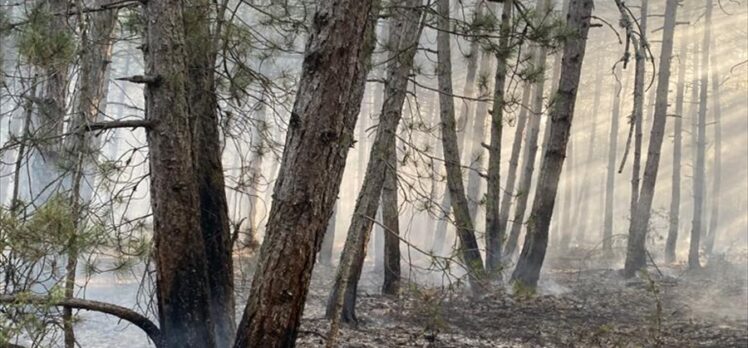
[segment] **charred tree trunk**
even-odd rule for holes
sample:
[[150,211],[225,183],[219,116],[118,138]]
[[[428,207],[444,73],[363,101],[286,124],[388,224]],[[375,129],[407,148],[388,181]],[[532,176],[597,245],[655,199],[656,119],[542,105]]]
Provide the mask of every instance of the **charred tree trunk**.
[[646,236],[651,214],[651,210],[659,164],[661,149],[667,117],[668,99],[671,59],[673,47],[673,38],[678,0],[667,0],[662,45],[660,57],[655,110],[649,144],[647,159],[644,170],[640,196],[630,225],[624,273],[626,277],[631,277],[646,264]]
[[673,167],[671,180],[672,184],[669,214],[669,225],[665,251],[665,261],[670,263],[675,261],[675,254],[678,235],[680,215],[681,185],[681,176],[682,144],[683,109],[685,85],[685,79],[686,45],[687,41],[681,38],[681,40],[678,57],[679,65],[676,86],[675,114],[673,144]]
[[587,36],[590,24],[590,20],[593,4],[593,0],[571,0],[567,18],[567,26],[569,30],[575,33],[565,44],[559,87],[551,114],[551,123],[548,147],[545,152],[539,176],[538,187],[536,191],[530,216],[527,235],[515,270],[512,276],[512,280],[526,286],[535,287],[539,278],[540,272],[545,256],[548,240],[548,232],[563,164],[573,118],[575,102],[585,53]]
[[500,176],[503,122],[505,99],[505,87],[507,71],[507,60],[510,54],[510,41],[513,0],[506,0],[502,9],[499,48],[496,57],[497,62],[494,91],[493,104],[491,112],[491,132],[489,148],[489,160],[487,178],[486,209],[486,271],[493,280],[501,280],[501,251],[504,231],[500,229],[499,204],[500,190]]
[[483,263],[478,246],[473,227],[463,184],[462,177],[454,111],[454,104],[452,82],[452,69],[451,65],[449,0],[438,0],[437,4],[438,8],[437,59],[437,68],[441,125],[442,137],[442,145],[447,173],[447,182],[452,209],[454,213],[462,260],[465,265],[473,294],[479,294],[482,290],[485,275]]
[[[373,222],[378,209],[391,152],[395,147],[397,127],[402,117],[402,110],[407,91],[408,76],[411,70],[422,27],[421,20],[422,9],[420,0],[402,0],[395,16],[391,21],[390,40],[393,49],[390,53],[384,99],[380,120],[371,150],[363,184],[359,193],[339,265],[335,281],[327,303],[326,314],[328,318],[336,317],[341,308],[340,318],[344,322],[356,322],[355,308],[357,288],[366,255],[366,247],[369,240]],[[339,300],[342,296],[343,300],[340,308]]]
[[150,1],[144,6],[147,22],[145,50],[146,73],[149,78],[145,90],[146,118],[154,124],[147,132],[150,162],[151,196],[153,215],[158,304],[160,325],[164,338],[165,347],[215,347],[215,341],[212,330],[210,290],[205,245],[201,229],[199,205],[199,187],[195,179],[195,159],[192,155],[193,140],[187,83],[189,78],[182,2],[175,0]]
[[279,173],[276,182],[264,240],[261,248],[258,266],[252,282],[251,294],[240,323],[234,348],[294,346],[317,252],[320,248],[338,193],[348,152],[353,143],[353,134],[363,94],[367,71],[368,59],[372,50],[373,21],[369,19],[375,1],[327,0],[319,4],[313,18],[295,103],[291,116]]
[[[232,343],[236,328],[234,318],[235,306],[231,232],[229,227],[228,206],[226,198],[218,115],[218,105],[216,93],[215,69],[220,27],[220,19],[211,33],[211,24],[214,6],[210,0],[190,0],[185,2],[184,28],[186,37],[185,51],[187,55],[188,79],[187,88],[189,108],[192,130],[192,144],[193,162],[199,193],[199,218],[205,252],[209,289],[210,312],[217,347],[228,347]],[[219,18],[223,16],[219,7],[216,14]]]
[[708,73],[711,38],[711,27],[713,0],[707,0],[705,17],[704,32],[701,55],[701,67],[699,101],[697,146],[694,182],[694,207],[691,236],[688,259],[688,265],[690,269],[697,269],[701,267],[700,262],[700,240],[704,229],[703,222],[704,198],[706,172],[705,167],[706,137],[706,123],[708,95]]

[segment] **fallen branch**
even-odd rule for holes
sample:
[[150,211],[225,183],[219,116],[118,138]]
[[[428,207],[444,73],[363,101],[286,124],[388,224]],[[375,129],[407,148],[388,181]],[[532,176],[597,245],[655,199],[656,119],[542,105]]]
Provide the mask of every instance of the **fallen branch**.
[[45,296],[21,294],[15,295],[0,295],[0,304],[40,305],[55,306],[64,306],[84,310],[99,312],[111,315],[131,323],[145,332],[154,343],[156,347],[162,347],[162,338],[160,330],[149,318],[128,308],[112,304],[96,301],[72,298],[53,299]]

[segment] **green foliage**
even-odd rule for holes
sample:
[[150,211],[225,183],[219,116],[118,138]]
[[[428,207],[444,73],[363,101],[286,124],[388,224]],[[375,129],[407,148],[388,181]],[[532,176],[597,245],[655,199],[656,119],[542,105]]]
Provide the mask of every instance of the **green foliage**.
[[28,63],[38,67],[49,68],[63,66],[72,62],[75,56],[76,50],[76,45],[75,40],[71,32],[67,30],[62,30],[51,24],[61,19],[54,16],[43,6],[38,6],[32,10],[27,19],[27,23],[23,27],[19,35],[18,40],[19,52],[28,62]]
[[120,25],[124,32],[134,35],[142,35],[145,31],[145,20],[141,12],[137,10],[129,8],[124,9],[120,10]]

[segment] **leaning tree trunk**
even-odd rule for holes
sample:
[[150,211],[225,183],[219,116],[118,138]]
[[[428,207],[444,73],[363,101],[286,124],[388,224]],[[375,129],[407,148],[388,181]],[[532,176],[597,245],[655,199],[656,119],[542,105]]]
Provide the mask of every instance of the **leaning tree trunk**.
[[[463,96],[470,98],[474,97],[474,91],[478,62],[479,52],[481,48],[478,40],[472,40],[469,47],[469,51],[466,64],[466,73],[465,82],[463,88]],[[446,238],[449,221],[449,214],[451,207],[450,195],[446,191],[440,204],[440,211],[444,212],[445,216],[438,221],[434,239],[432,245],[432,249],[442,255],[446,248]],[[465,149],[467,130],[469,122],[470,108],[471,102],[463,99],[461,110],[456,122],[456,129],[459,149]],[[475,8],[474,17],[479,19],[483,14],[483,9],[484,3],[477,0]]]
[[710,219],[704,247],[704,251],[707,256],[711,256],[719,225],[720,207],[721,178],[722,166],[721,162],[722,142],[721,116],[720,83],[717,74],[713,74],[712,83],[712,105],[713,109],[712,112],[714,119],[714,146],[713,169],[713,176],[712,189],[710,193],[712,197],[712,203]]
[[[187,90],[192,133],[192,142],[193,162],[199,193],[199,216],[205,253],[209,287],[210,312],[217,347],[229,347],[235,334],[235,320],[234,281],[231,232],[229,227],[228,206],[226,197],[219,126],[215,71],[219,36],[220,24],[216,24],[211,33],[212,10],[214,4],[208,0],[187,0],[185,4],[185,26],[186,44],[185,48],[188,70]],[[220,18],[222,14],[219,8],[216,15]]]
[[621,106],[621,96],[623,88],[621,84],[620,78],[622,71],[620,64],[615,66],[614,73],[617,80],[614,90],[613,105],[608,148],[608,157],[605,190],[604,215],[602,243],[604,255],[608,257],[612,256],[613,228],[613,219],[614,203],[616,159],[618,144],[619,122]]
[[593,0],[571,0],[567,18],[567,28],[574,33],[565,45],[559,86],[551,114],[551,123],[548,147],[544,154],[528,226],[528,232],[515,270],[512,276],[512,280],[526,286],[535,287],[539,278],[540,272],[545,256],[548,240],[548,232],[555,202],[559,180],[565,157],[566,147],[569,137],[573,118],[576,95],[578,89],[593,4]]
[[294,346],[316,256],[321,244],[338,194],[347,155],[353,143],[353,134],[366,80],[368,58],[372,49],[373,21],[368,19],[375,1],[327,0],[319,4],[313,18],[296,99],[290,119],[284,152],[275,186],[263,244],[261,248],[258,266],[252,282],[251,294],[240,323],[235,344],[235,348]]
[[671,58],[673,47],[673,37],[676,20],[676,11],[678,4],[678,0],[667,0],[662,45],[660,58],[655,109],[649,143],[648,154],[644,170],[640,196],[630,225],[627,246],[627,253],[624,271],[624,276],[631,277],[646,264],[646,238],[654,195],[656,181],[659,165],[660,156],[667,116]]
[[[532,105],[528,131],[525,138],[525,146],[523,156],[523,168],[520,176],[519,185],[517,189],[517,198],[514,217],[511,230],[504,251],[505,257],[509,257],[514,254],[517,246],[520,233],[525,222],[524,218],[529,198],[537,154],[539,133],[544,104],[543,101],[543,95],[545,83],[545,67],[547,59],[547,46],[541,45],[535,49],[533,66],[535,70],[543,72],[534,86]],[[550,0],[537,0],[536,12],[540,14],[545,14],[550,8]]]
[[507,60],[510,54],[511,15],[513,0],[506,0],[502,9],[499,49],[496,55],[497,62],[493,102],[493,108],[491,112],[491,128],[489,150],[489,160],[487,176],[486,209],[486,267],[490,277],[496,280],[501,280],[501,255],[502,241],[504,237],[504,231],[500,229],[499,203],[500,191],[500,176],[503,122],[505,99],[505,87],[507,71]]
[[342,305],[341,320],[345,322],[356,322],[355,308],[357,287],[363,267],[367,247],[373,222],[378,209],[387,170],[387,164],[391,157],[390,153],[395,147],[397,128],[401,118],[403,106],[407,93],[407,84],[423,26],[420,19],[423,11],[420,0],[402,0],[391,21],[390,38],[393,49],[390,53],[384,99],[379,123],[374,141],[372,145],[363,184],[357,199],[343,251],[341,255],[336,278],[327,303],[326,314],[328,318],[337,317]]
[[212,327],[205,323],[212,323],[210,310],[211,306],[210,291],[205,245],[201,229],[199,205],[199,187],[195,178],[195,159],[192,154],[193,141],[188,87],[189,67],[186,57],[182,1],[174,0],[148,1],[144,7],[147,20],[145,51],[146,75],[142,79],[145,83],[146,118],[153,123],[147,131],[150,164],[151,198],[153,212],[157,292],[160,326],[166,347],[215,347]]
[[459,246],[473,293],[477,294],[481,293],[485,276],[482,260],[475,235],[463,184],[462,177],[454,111],[454,100],[453,96],[450,39],[450,31],[449,0],[438,0],[437,65],[440,112],[442,139],[442,145],[447,175],[447,182],[450,199],[455,218]]
[[672,184],[671,193],[671,198],[669,210],[669,225],[665,251],[665,261],[670,263],[675,261],[675,253],[678,234],[680,215],[681,185],[682,136],[683,116],[683,109],[685,85],[684,81],[685,77],[685,69],[687,41],[681,37],[678,59],[679,62],[676,89],[675,111],[676,117],[674,121],[673,166],[671,180]]
[[701,236],[704,229],[703,224],[703,214],[705,183],[706,172],[705,167],[706,137],[706,124],[708,93],[708,73],[711,38],[711,27],[713,0],[707,0],[701,56],[700,95],[698,118],[698,130],[696,159],[694,181],[694,207],[691,236],[688,259],[688,265],[690,269],[696,269],[701,267],[699,257]]

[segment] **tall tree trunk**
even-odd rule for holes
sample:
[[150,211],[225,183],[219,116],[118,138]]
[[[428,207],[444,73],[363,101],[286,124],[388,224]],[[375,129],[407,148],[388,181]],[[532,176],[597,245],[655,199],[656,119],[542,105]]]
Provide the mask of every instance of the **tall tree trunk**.
[[539,278],[540,272],[545,256],[548,240],[548,233],[554,207],[559,180],[562,169],[574,113],[575,102],[585,53],[587,36],[589,30],[590,20],[593,4],[593,0],[571,0],[567,18],[567,28],[574,33],[565,45],[559,86],[550,116],[551,122],[549,143],[544,155],[539,175],[538,187],[536,191],[530,216],[527,235],[515,270],[512,276],[512,280],[526,286],[535,287]]
[[[506,257],[513,255],[516,249],[520,233],[525,222],[524,218],[529,198],[538,147],[538,142],[540,127],[544,104],[543,101],[543,95],[545,83],[545,72],[547,57],[547,49],[544,45],[540,45],[534,50],[533,57],[534,60],[533,65],[535,70],[543,72],[534,86],[532,105],[528,131],[525,138],[525,146],[523,156],[523,168],[520,176],[519,185],[517,191],[517,199],[512,227],[506,244],[505,253]],[[539,22],[543,20],[546,12],[550,10],[550,0],[537,0],[536,11],[540,19]]]
[[[489,103],[485,101],[478,101],[472,122],[472,130],[470,134],[470,143],[465,145],[466,149],[463,159],[467,159],[469,167],[467,185],[467,196],[470,212],[471,219],[477,226],[476,219],[478,213],[481,200],[480,191],[482,181],[481,174],[484,169],[485,157],[485,131],[486,119],[490,116],[488,111]],[[481,55],[481,65],[479,73],[480,79],[484,82],[478,84],[480,98],[487,98],[490,93],[489,75],[494,62],[494,57],[488,51],[483,51]]]
[[421,18],[423,10],[420,0],[401,0],[390,23],[393,27],[389,31],[392,51],[390,52],[384,100],[375,138],[371,148],[364,181],[359,193],[339,265],[337,275],[327,303],[326,314],[328,318],[336,317],[340,309],[339,298],[343,298],[340,319],[345,322],[356,322],[355,308],[357,288],[363,266],[373,221],[378,209],[391,152],[395,147],[397,127],[402,117],[402,111],[407,92],[408,77],[413,65],[413,61],[422,29]]
[[353,134],[363,94],[367,71],[368,59],[373,48],[374,20],[368,19],[375,1],[327,0],[318,4],[312,23],[295,103],[291,116],[283,156],[275,186],[264,241],[261,248],[258,266],[252,282],[251,294],[240,323],[235,344],[235,348],[294,346],[317,252],[320,248],[338,193],[348,152],[353,143]]
[[711,27],[713,0],[707,0],[704,27],[704,34],[701,55],[700,95],[698,118],[698,130],[696,159],[694,181],[694,209],[691,236],[688,259],[688,265],[690,269],[696,269],[701,267],[699,258],[700,256],[700,241],[702,233],[704,229],[703,222],[703,214],[705,183],[706,172],[705,167],[706,137],[706,122],[708,95],[709,61],[711,38]]
[[[712,63],[712,71],[713,75],[712,80],[712,112],[714,119],[714,139],[713,176],[712,189],[710,193],[712,197],[712,204],[709,224],[709,228],[707,232],[704,249],[706,255],[711,257],[719,225],[720,220],[720,212],[721,174],[722,170],[721,165],[722,140],[721,117],[720,82],[717,74],[714,74],[714,63]],[[716,44],[712,41],[712,45]]]
[[400,267],[399,210],[397,184],[397,172],[398,164],[396,146],[396,140],[390,144],[389,157],[387,163],[381,199],[382,220],[385,244],[384,249],[384,279],[382,289],[382,294],[395,296],[399,293],[401,272]]
[[633,219],[639,199],[640,188],[641,158],[643,135],[644,101],[645,75],[645,69],[647,57],[647,44],[648,0],[642,0],[639,24],[641,38],[636,49],[635,66],[634,109],[632,119],[635,134],[634,147],[634,154],[632,168],[630,214]]
[[627,244],[627,253],[624,271],[624,276],[631,277],[646,264],[646,236],[651,214],[652,203],[654,196],[656,180],[659,167],[660,156],[667,116],[671,58],[673,49],[673,38],[678,0],[667,0],[662,45],[660,57],[655,110],[649,144],[647,160],[645,165],[640,195],[629,229],[629,236]]
[[[216,93],[215,69],[222,12],[221,8],[215,9],[211,0],[189,0],[184,3],[184,27],[186,38],[185,48],[188,79],[187,88],[189,108],[192,130],[192,144],[193,162],[199,192],[199,218],[205,252],[209,289],[209,301],[216,346],[221,347],[229,347],[236,330],[234,318],[235,306],[231,232],[229,227],[228,206],[226,198],[218,115],[218,105]],[[219,18],[211,33],[211,22],[214,16]]]
[[[76,130],[86,124],[98,121],[105,110],[108,91],[108,72],[112,54],[113,32],[117,11],[100,11],[88,15],[87,24],[81,35],[80,69],[78,81],[78,91],[76,111],[70,128]],[[71,204],[75,229],[83,224],[81,206],[89,203],[94,190],[88,183],[93,182],[92,178],[88,180],[82,179],[92,175],[98,155],[96,140],[92,135],[81,132],[69,137],[65,148],[70,152],[65,156],[73,165],[72,176],[63,179],[69,183]],[[78,259],[77,230],[68,239],[65,290],[65,299],[73,298],[74,294]],[[72,308],[63,306],[64,339],[66,347],[71,348],[75,347],[75,337],[73,327]],[[105,4],[106,1],[99,0],[98,4]]]
[[[481,48],[478,40],[472,40],[469,47],[469,52],[466,64],[466,73],[465,82],[463,86],[463,96],[470,98],[475,96],[476,75],[478,68],[478,59]],[[449,214],[451,207],[450,194],[445,193],[440,204],[440,210],[447,215],[438,221],[432,248],[435,251],[439,254],[443,254],[446,249],[446,236],[449,223]],[[460,113],[456,121],[456,129],[459,149],[465,149],[467,132],[470,121],[469,115],[471,114],[470,101],[463,100],[461,106]],[[484,3],[481,1],[477,1],[475,6],[474,17],[479,19],[483,14],[483,9]]]
[[622,71],[621,65],[617,64],[614,70],[614,74],[616,77],[616,84],[614,89],[613,106],[609,139],[608,150],[608,157],[605,190],[604,215],[602,243],[604,255],[607,257],[612,257],[613,227],[613,221],[615,182],[616,160],[618,148],[618,144],[619,122],[621,106],[621,96],[623,88],[620,79]]
[[491,112],[491,132],[489,148],[489,160],[487,178],[486,209],[486,266],[488,274],[492,279],[501,280],[501,251],[504,231],[500,229],[499,217],[500,177],[503,123],[505,99],[505,87],[507,71],[507,60],[510,54],[510,42],[513,0],[506,0],[502,8],[499,49],[496,55],[497,64],[495,78],[493,105]]
[[147,1],[145,8],[147,35],[145,46],[145,57],[147,80],[145,92],[146,116],[153,124],[147,131],[150,161],[151,197],[154,226],[155,256],[157,276],[157,291],[160,326],[167,347],[215,347],[215,342],[212,330],[210,288],[205,246],[201,226],[199,199],[199,187],[195,178],[195,161],[191,150],[193,145],[192,120],[189,108],[190,100],[188,87],[189,67],[186,57],[183,2],[176,0]]
[[437,58],[437,68],[441,125],[442,137],[442,144],[447,174],[447,183],[456,223],[457,235],[460,242],[461,255],[467,271],[470,284],[474,294],[479,294],[482,290],[485,277],[483,263],[476,239],[463,184],[460,162],[460,158],[454,113],[450,40],[450,21],[449,0],[438,0],[437,5],[438,9]]
[[665,258],[666,262],[671,263],[675,261],[675,253],[678,234],[680,215],[681,185],[682,134],[683,116],[683,109],[685,86],[685,69],[687,41],[681,37],[678,59],[678,72],[676,86],[676,90],[675,111],[676,117],[674,121],[673,166],[671,181],[672,183],[671,194],[671,198],[669,210],[669,224],[665,250]]
[[[524,82],[521,100],[520,111],[517,120],[509,162],[509,167],[507,171],[507,177],[504,188],[504,192],[501,198],[501,205],[499,215],[498,230],[505,235],[513,199],[516,197],[515,192],[515,184],[517,173],[519,166],[519,160],[523,138],[528,119],[527,115],[528,111],[528,105],[532,88],[528,82]],[[504,238],[502,235],[502,243]]]

